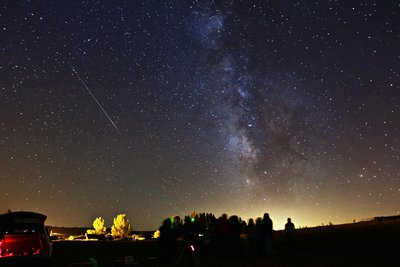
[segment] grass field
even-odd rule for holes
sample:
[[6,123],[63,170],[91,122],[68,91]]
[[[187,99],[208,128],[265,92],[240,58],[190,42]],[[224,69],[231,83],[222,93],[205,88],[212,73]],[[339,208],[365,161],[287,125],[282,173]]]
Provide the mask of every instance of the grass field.
[[[354,224],[303,229],[297,230],[294,249],[288,250],[285,245],[282,230],[274,233],[274,250],[272,254],[265,258],[251,256],[244,250],[234,257],[222,259],[209,252],[202,252],[197,259],[201,266],[322,266],[400,266],[400,223],[394,222],[392,223]],[[156,259],[158,255],[158,241],[148,241],[127,242],[119,241],[54,241],[53,266],[95,266],[87,259],[92,258],[98,262],[98,266],[123,266],[124,256],[133,256],[136,262],[140,263],[140,266],[167,266],[159,265]],[[177,266],[186,266],[186,260],[183,256]],[[176,258],[177,259],[182,248],[178,248]]]

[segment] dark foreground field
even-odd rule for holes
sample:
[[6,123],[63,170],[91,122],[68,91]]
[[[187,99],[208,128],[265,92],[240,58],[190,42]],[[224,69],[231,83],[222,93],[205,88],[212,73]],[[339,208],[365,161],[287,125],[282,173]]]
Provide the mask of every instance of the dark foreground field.
[[[283,234],[280,230],[274,234],[274,251],[269,257],[263,258],[252,256],[244,249],[237,255],[227,258],[221,258],[205,248],[198,258],[200,266],[281,266],[387,266],[400,266],[400,223],[373,224],[358,224],[343,226],[324,227],[305,229],[301,229],[297,231],[294,249],[287,249],[283,238]],[[132,256],[142,266],[166,266],[158,264],[157,260],[158,252],[158,241],[123,242],[113,241],[59,241],[54,243],[53,266],[91,266],[89,258],[95,259],[99,266],[123,266],[123,260],[125,256]],[[184,255],[176,266],[186,266],[186,259]],[[180,247],[175,258],[178,259]]]

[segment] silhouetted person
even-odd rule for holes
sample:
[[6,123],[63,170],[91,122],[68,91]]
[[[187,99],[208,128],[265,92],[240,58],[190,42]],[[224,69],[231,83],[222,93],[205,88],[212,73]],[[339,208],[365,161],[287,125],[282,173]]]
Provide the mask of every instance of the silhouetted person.
[[290,217],[289,219],[288,217],[287,222],[285,225],[284,234],[285,232],[285,238],[288,249],[293,249],[294,245],[294,240],[295,226],[292,222]]
[[234,257],[239,256],[240,252],[241,241],[240,237],[242,226],[239,220],[238,216],[233,215],[229,219],[230,226],[229,239],[229,254]]
[[240,217],[241,225],[241,237],[242,235],[242,234],[246,234],[247,236],[247,222],[245,220],[241,220],[241,219]]
[[181,240],[183,239],[184,231],[184,226],[183,226],[181,218],[178,216],[174,216],[173,219],[172,225],[173,233],[175,237],[177,240]]
[[218,224],[217,220],[213,215],[210,219],[208,228],[207,233],[208,237],[207,237],[210,247],[209,247],[214,256],[218,253],[218,243],[217,230]]
[[175,264],[175,265],[179,265],[183,264],[186,266],[198,266],[198,261],[197,256],[199,249],[199,243],[197,238],[198,230],[198,223],[192,217],[186,216],[185,221],[183,227],[183,247]]
[[260,256],[264,255],[266,249],[265,246],[265,235],[262,222],[262,218],[260,217],[259,216],[256,220],[255,224],[256,232],[256,251],[258,256]]
[[249,221],[246,228],[247,242],[248,255],[253,256],[255,256],[257,251],[256,250],[257,248],[256,241],[257,243],[256,238],[257,233],[256,230],[256,226],[253,219],[249,219]]
[[231,229],[230,228],[230,224],[227,218],[227,214],[223,214],[222,216],[218,218],[217,223],[217,239],[219,255],[223,257],[227,257],[229,252],[229,238]]
[[163,264],[167,264],[167,265],[173,262],[174,261],[176,252],[175,253],[176,244],[176,240],[172,227],[171,219],[169,218],[168,218],[164,220],[162,225],[159,230],[160,230],[160,236],[159,240],[160,248],[160,263]]
[[262,220],[262,226],[264,238],[265,246],[265,252],[264,250],[265,255],[269,255],[272,251],[272,243],[273,227],[273,223],[268,213],[265,213]]

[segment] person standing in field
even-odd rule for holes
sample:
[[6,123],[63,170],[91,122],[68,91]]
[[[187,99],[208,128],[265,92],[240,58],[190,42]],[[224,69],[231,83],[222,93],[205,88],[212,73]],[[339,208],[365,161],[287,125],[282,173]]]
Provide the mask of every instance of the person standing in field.
[[257,255],[257,250],[256,252],[257,246],[257,231],[256,226],[253,219],[249,219],[249,220],[248,224],[246,228],[247,240],[247,247],[248,255],[253,256],[253,257]]
[[167,266],[172,263],[175,258],[176,254],[176,238],[173,231],[171,219],[170,218],[166,218],[163,222],[162,226],[159,229],[160,233],[159,244],[159,257],[161,266],[167,265]]
[[285,232],[285,238],[288,249],[293,249],[294,245],[294,238],[295,226],[292,222],[290,217],[289,219],[288,217],[287,222],[285,225],[284,234]]
[[273,227],[273,223],[268,213],[265,213],[262,220],[262,226],[264,238],[265,250],[264,252],[267,257],[272,251],[272,243]]

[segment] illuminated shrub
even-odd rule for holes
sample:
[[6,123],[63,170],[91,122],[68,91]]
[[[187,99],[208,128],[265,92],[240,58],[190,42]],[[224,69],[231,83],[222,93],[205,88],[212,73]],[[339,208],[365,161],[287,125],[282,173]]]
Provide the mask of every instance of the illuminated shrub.
[[104,219],[101,217],[99,217],[95,219],[93,223],[93,228],[95,229],[91,229],[87,230],[87,233],[90,234],[102,235],[106,234],[106,230],[105,223]]
[[115,217],[113,223],[114,223],[111,229],[111,234],[113,238],[129,238],[129,235],[132,230],[132,228],[129,222],[126,217],[126,214],[120,214]]
[[160,236],[160,230],[156,230],[153,234],[153,238],[156,239],[158,239]]

